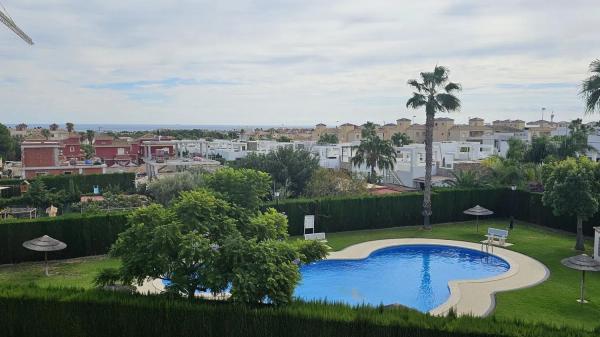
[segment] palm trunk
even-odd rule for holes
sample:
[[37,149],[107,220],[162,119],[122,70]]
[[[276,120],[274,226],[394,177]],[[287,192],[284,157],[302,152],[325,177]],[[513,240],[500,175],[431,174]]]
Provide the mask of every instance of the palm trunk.
[[423,227],[426,229],[431,229],[430,217],[432,213],[431,194],[432,165],[432,149],[433,135],[434,113],[431,111],[426,111],[425,138],[425,147],[426,155],[425,160],[426,164],[425,171],[425,182],[423,198],[423,209],[422,213],[424,218]]
[[581,216],[577,216],[577,230],[576,241],[575,250],[579,251],[583,251],[585,250],[584,245],[583,228],[582,224],[583,220]]
[[375,168],[373,165],[371,168],[371,175],[370,179],[372,184],[375,184],[376,182],[375,175],[376,177]]

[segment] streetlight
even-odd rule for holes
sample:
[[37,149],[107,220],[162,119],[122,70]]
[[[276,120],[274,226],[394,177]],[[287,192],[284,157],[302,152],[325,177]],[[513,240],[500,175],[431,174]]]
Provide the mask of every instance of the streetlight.
[[514,216],[515,196],[515,192],[517,187],[516,185],[512,185],[511,188],[512,192],[511,193],[511,203],[510,218],[509,229],[512,230],[514,229]]

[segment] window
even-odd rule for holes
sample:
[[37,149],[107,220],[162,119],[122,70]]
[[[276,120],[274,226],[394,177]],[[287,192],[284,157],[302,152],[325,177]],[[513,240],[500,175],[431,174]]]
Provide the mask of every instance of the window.
[[63,174],[66,175],[70,175],[73,173],[70,171],[64,171]]
[[36,176],[44,176],[48,174],[47,172],[36,172]]
[[75,148],[74,150],[74,146],[70,146],[69,149],[70,152],[74,152]]
[[470,152],[470,148],[468,147],[461,147],[460,150],[460,152]]
[[126,154],[125,153],[125,149],[123,148],[118,148],[117,150],[117,154],[120,155]]

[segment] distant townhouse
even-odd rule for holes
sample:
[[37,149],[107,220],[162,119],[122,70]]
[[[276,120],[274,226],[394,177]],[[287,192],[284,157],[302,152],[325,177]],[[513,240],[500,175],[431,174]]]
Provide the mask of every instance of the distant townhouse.
[[514,120],[506,119],[508,120],[496,120],[492,122],[492,127],[493,125],[494,129],[507,128],[519,130],[524,130],[526,125],[526,122],[520,119]]
[[130,164],[139,164],[138,156],[138,152],[131,142],[120,139],[116,139],[109,135],[101,134],[96,136],[93,141],[93,146],[95,150],[95,155],[100,158],[103,162],[109,166],[119,165],[120,166],[126,166]]
[[63,154],[63,145],[60,141],[46,140],[26,140],[21,144],[22,158],[22,168],[21,166],[22,176],[26,179],[30,179],[40,175],[87,174],[97,174],[106,173],[106,165],[94,165],[88,162],[84,162],[80,161],[76,158],[65,158]]

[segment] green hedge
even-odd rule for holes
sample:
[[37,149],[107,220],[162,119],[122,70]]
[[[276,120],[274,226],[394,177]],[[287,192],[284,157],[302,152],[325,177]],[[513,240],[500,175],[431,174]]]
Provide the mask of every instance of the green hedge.
[[[531,193],[523,191],[514,191],[514,200],[516,212],[516,218],[521,220],[551,228],[572,232],[576,232],[576,216],[555,216],[552,211],[551,207],[544,206],[542,200],[542,193]],[[600,226],[600,211],[595,216],[583,222],[583,227],[584,235],[593,236],[594,231],[593,227]]]
[[74,214],[52,218],[44,218],[21,220],[13,220],[0,222],[0,264],[37,260],[43,260],[43,253],[30,251],[22,247],[22,242],[44,235],[48,235],[63,242],[67,243],[67,248],[61,251],[49,253],[51,259],[61,259],[101,254],[105,254],[116,239],[118,234],[124,230],[127,220],[127,213],[111,213],[100,215],[84,215]]
[[175,299],[159,296],[128,295],[113,292],[87,291],[76,289],[47,289],[32,287],[2,286],[0,291],[0,324],[2,335],[7,337],[26,336],[30,337],[47,336],[80,337],[119,336],[128,337],[173,336],[186,337],[190,336],[217,337],[225,336],[272,337],[278,336],[351,337],[355,336],[444,337],[487,337],[496,336],[515,337],[519,336],[538,337],[585,337],[598,336],[595,332],[571,328],[555,328],[547,325],[527,324],[516,321],[500,321],[493,318],[445,318],[429,316],[404,308],[386,308],[350,307],[343,305],[297,302],[284,306],[248,306],[224,302]]
[[[406,226],[413,226],[422,223],[421,207],[423,198],[421,193],[404,193],[392,195],[344,197],[313,199],[291,199],[276,203],[269,203],[264,207],[273,207],[287,214],[289,221],[290,235],[299,235],[303,234],[303,223],[304,215],[316,214],[317,231],[332,232],[365,229],[373,229]],[[507,216],[510,209],[505,201],[510,191],[506,189],[489,189],[455,190],[448,189],[435,191],[432,197],[433,213],[431,221],[437,223],[474,219],[473,217],[463,214],[463,211],[478,204],[494,211],[496,216]]]
[[62,190],[68,191],[72,180],[73,185],[83,194],[93,192],[93,188],[96,184],[103,190],[111,186],[119,186],[120,189],[125,192],[135,192],[135,173],[114,173],[112,174],[73,175],[49,175],[39,177],[35,179],[41,179],[49,189]]

